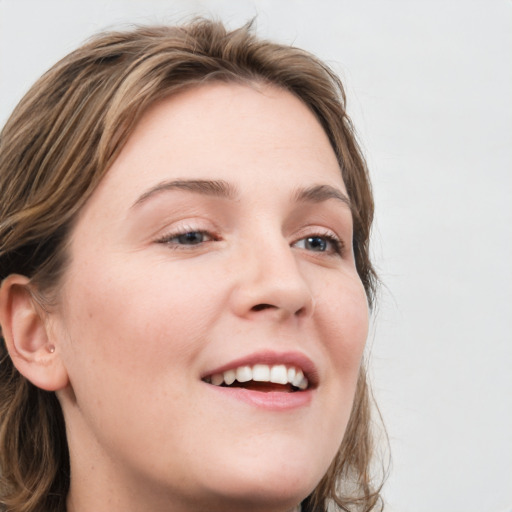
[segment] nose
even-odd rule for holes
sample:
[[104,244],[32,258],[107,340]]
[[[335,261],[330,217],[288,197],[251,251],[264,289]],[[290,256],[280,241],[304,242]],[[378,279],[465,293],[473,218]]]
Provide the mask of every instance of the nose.
[[236,266],[236,284],[233,290],[232,297],[233,309],[237,315],[244,317],[271,317],[278,320],[284,320],[291,317],[298,318],[307,317],[313,313],[314,303],[312,292],[294,250],[281,235],[271,242],[267,236],[264,243],[250,243],[238,256],[240,264]]

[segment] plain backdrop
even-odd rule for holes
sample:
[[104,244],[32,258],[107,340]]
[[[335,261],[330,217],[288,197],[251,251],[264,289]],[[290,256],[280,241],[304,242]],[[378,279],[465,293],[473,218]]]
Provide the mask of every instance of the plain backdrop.
[[391,439],[392,465],[385,493],[390,512],[512,512],[512,185],[512,2],[508,0],[310,0],[224,1],[130,0],[0,0],[0,124],[4,123],[17,101],[43,71],[97,30],[128,26],[133,23],[179,22],[194,14],[216,16],[233,28],[256,16],[258,34],[308,49],[328,62],[341,76],[347,89],[349,111],[354,121],[371,170],[377,208],[372,250],[383,285],[370,341],[372,383]]

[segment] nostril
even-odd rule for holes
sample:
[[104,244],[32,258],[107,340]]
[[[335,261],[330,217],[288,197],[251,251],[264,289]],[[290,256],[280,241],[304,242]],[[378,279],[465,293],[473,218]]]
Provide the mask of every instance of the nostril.
[[276,307],[269,304],[261,303],[263,304],[258,304],[252,307],[251,309],[254,311],[261,311],[265,309],[272,308]]

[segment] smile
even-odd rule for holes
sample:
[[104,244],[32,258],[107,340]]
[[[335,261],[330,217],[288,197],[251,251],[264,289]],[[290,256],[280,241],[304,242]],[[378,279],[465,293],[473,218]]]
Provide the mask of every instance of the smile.
[[202,379],[208,383],[216,386],[235,387],[242,387],[262,391],[276,391],[280,390],[286,392],[303,391],[308,388],[309,382],[302,369],[296,367],[283,364],[267,365],[269,364],[254,364],[253,366],[245,365],[230,369],[220,373],[215,373]]

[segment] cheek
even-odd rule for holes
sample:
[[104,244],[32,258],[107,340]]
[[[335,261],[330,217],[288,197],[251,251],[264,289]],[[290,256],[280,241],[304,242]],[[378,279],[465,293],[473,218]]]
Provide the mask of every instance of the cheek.
[[[182,426],[173,426],[173,436],[186,435],[185,429],[196,413],[189,403],[194,401],[184,391],[193,388],[199,374],[197,367],[198,356],[204,348],[212,323],[217,316],[212,306],[219,305],[218,291],[207,283],[206,276],[197,275],[192,281],[189,273],[171,273],[168,265],[160,265],[157,261],[148,273],[148,265],[103,265],[91,274],[92,278],[75,277],[68,287],[66,312],[63,316],[65,336],[67,340],[64,355],[77,408],[68,408],[73,412],[79,409],[81,417],[108,446],[125,446],[132,439],[145,435],[148,425],[170,425],[178,413],[182,419]],[[164,443],[171,442],[168,428],[157,431],[154,437]],[[139,411],[136,418],[133,414],[134,410]]]
[[[149,273],[147,265],[109,265],[104,263],[99,271],[93,272],[90,279],[76,278],[69,285],[68,303],[65,321],[71,344],[73,358],[72,365],[97,374],[104,371],[111,375],[119,374],[126,382],[127,386],[137,387],[136,376],[150,373],[156,379],[160,371],[168,377],[170,368],[178,369],[187,365],[201,348],[204,335],[210,327],[210,319],[214,318],[213,307],[218,302],[212,295],[217,291],[199,276],[192,281],[188,272],[169,274],[164,265],[155,264]],[[106,375],[96,376],[105,381]]]
[[[323,453],[328,460],[327,454],[332,457],[338,450],[346,433],[346,429],[353,406],[361,364],[362,357],[368,332],[368,306],[363,286],[357,275],[336,275],[337,279],[330,279],[316,295],[315,313],[317,317],[316,327],[322,340],[323,359],[328,362],[325,373],[319,377],[324,384],[319,395],[320,403],[317,425],[319,430],[323,433]],[[319,440],[315,444],[320,447]]]
[[321,335],[338,380],[343,381],[345,388],[348,384],[354,390],[368,333],[369,317],[368,305],[364,288],[360,280],[356,275],[337,281],[330,282],[325,292],[319,295],[317,306],[323,316],[322,321],[318,323],[324,331]]

